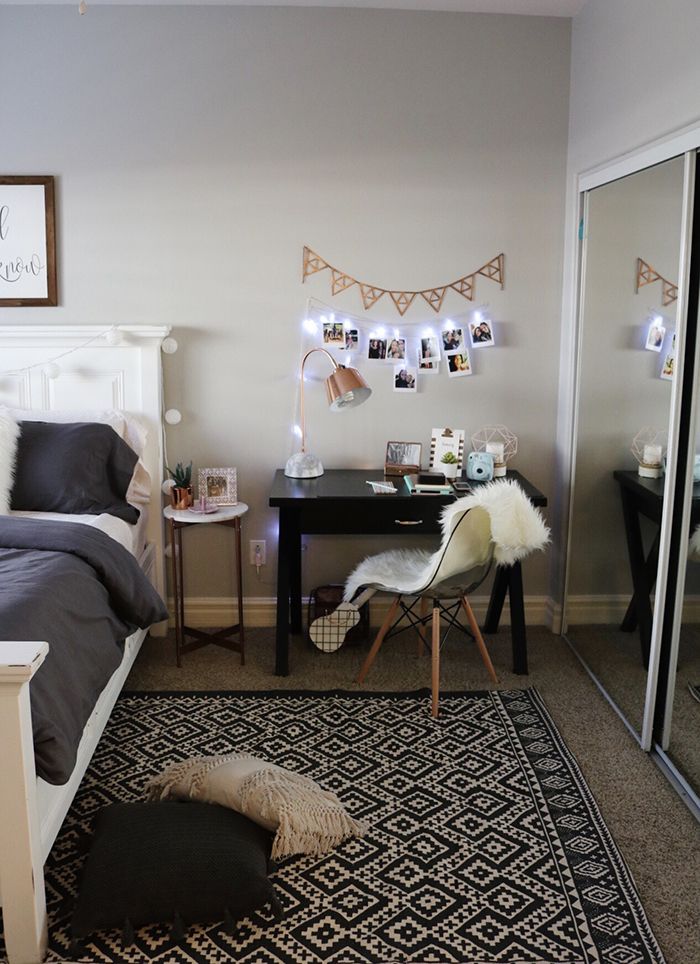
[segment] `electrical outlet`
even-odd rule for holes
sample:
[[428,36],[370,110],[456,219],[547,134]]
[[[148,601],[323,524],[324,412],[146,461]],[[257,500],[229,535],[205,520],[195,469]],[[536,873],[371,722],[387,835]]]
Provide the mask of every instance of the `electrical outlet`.
[[266,565],[266,540],[250,540],[249,547],[249,560],[251,565]]

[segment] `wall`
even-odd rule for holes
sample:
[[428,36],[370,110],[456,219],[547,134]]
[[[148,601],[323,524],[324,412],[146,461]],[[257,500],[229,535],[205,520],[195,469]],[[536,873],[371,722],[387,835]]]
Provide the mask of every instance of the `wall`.
[[700,116],[697,92],[700,85],[700,61],[696,55],[700,42],[700,22],[696,0],[675,0],[670,4],[659,4],[649,0],[589,0],[572,22],[571,83],[562,312],[562,330],[555,490],[557,495],[550,512],[554,530],[552,554],[552,596],[559,601],[564,593],[564,570],[569,494],[569,462],[575,370],[573,321],[576,309],[575,271],[579,215],[576,196],[578,175],[696,121]]
[[[507,276],[505,292],[482,278],[477,297],[489,301],[501,347],[481,354],[474,378],[424,378],[415,397],[393,395],[386,374],[368,373],[375,395],[364,407],[331,417],[317,397],[321,387],[309,383],[311,443],[327,466],[379,466],[389,438],[429,439],[432,426],[450,424],[472,432],[485,423],[504,422],[521,437],[517,466],[546,492],[551,492],[558,348],[564,179],[568,112],[569,22],[563,19],[335,9],[95,6],[80,18],[74,6],[0,6],[0,88],[3,100],[2,166],[11,173],[52,173],[58,177],[59,309],[0,309],[0,323],[166,323],[174,326],[181,349],[165,360],[166,402],[183,410],[183,424],[168,430],[169,459],[238,466],[240,498],[250,504],[243,538],[268,538],[268,564],[260,579],[246,566],[246,596],[267,598],[274,593],[276,518],[266,503],[272,473],[289,455],[304,302],[310,293],[330,301],[327,275],[300,284],[301,252],[305,243],[353,275],[391,287],[421,288],[459,277],[504,250]],[[229,596],[227,532],[188,532],[199,559],[190,556],[189,592],[196,596]],[[304,586],[342,579],[357,558],[381,544],[362,539],[311,540],[306,558]],[[542,595],[548,586],[548,560],[543,557],[528,564],[526,591]],[[370,316],[393,324],[399,315],[384,302]],[[463,311],[467,304],[452,292],[444,304],[445,312]],[[348,294],[337,303],[359,314],[359,299]],[[429,320],[430,311],[412,308],[408,320]]]

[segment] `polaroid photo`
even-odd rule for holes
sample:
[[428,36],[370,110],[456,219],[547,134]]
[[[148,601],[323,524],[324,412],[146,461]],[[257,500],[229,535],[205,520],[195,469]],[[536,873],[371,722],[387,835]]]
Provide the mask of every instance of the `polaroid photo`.
[[670,352],[665,356],[659,378],[666,380],[673,380],[675,364],[675,356],[674,352]]
[[490,321],[482,320],[469,323],[469,328],[471,343],[472,347],[491,347],[495,345],[492,324]]
[[368,345],[368,359],[373,360],[383,360],[386,358],[387,346],[387,340],[382,338],[370,337]]
[[406,340],[403,338],[394,338],[389,341],[386,356],[387,361],[406,360]]
[[417,370],[415,367],[400,365],[395,365],[393,371],[394,391],[415,393],[417,390]]
[[339,322],[324,321],[323,324],[323,342],[325,347],[345,348],[345,333],[343,324]]
[[472,374],[472,368],[469,353],[466,349],[461,352],[451,354],[447,356],[448,368],[448,374],[449,378],[466,376]]
[[359,346],[359,333],[358,329],[344,329],[344,342],[343,349],[350,351],[357,350]]
[[661,352],[666,332],[666,328],[656,321],[653,321],[649,327],[646,340],[645,348],[650,351]]
[[441,334],[443,349],[446,353],[463,350],[464,345],[464,340],[463,329],[459,327],[443,329]]
[[438,374],[440,369],[440,362],[431,360],[422,360],[419,356],[418,361],[418,372],[421,374]]
[[425,336],[420,339],[419,346],[419,361],[439,361],[441,356],[439,339],[435,336]]

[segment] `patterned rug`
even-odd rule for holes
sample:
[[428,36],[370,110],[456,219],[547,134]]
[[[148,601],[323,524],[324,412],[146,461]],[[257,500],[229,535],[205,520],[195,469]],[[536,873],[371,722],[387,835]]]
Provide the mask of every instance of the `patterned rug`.
[[294,857],[282,862],[272,877],[285,912],[281,924],[257,916],[240,923],[233,938],[217,926],[190,928],[185,941],[175,946],[164,928],[138,930],[134,946],[124,948],[118,932],[97,935],[80,960],[107,962],[250,962],[256,964],[455,962],[459,964],[563,964],[663,962],[629,873],[579,770],[535,690],[444,695],[438,722],[430,718],[428,692],[405,694],[294,693],[127,693],[120,698],[47,864],[51,961],[68,959],[68,925],[82,858],[75,840],[107,802],[142,799],[145,781],[169,763],[194,754],[221,754],[242,749],[308,775],[338,793],[353,815],[368,820],[370,832],[323,857]]

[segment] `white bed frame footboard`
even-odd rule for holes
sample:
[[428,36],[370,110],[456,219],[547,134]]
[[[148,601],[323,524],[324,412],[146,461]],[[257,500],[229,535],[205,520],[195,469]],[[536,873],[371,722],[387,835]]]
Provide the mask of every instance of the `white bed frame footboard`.
[[[0,893],[5,943],[10,964],[40,964],[47,947],[47,919],[43,866],[147,632],[141,629],[126,640],[123,660],[103,691],[84,730],[73,771],[66,785],[53,786],[36,777],[29,696],[30,681],[50,652],[47,642],[0,641]],[[151,326],[117,326],[122,338],[116,343],[103,337],[112,327],[24,326],[20,328],[0,327],[0,356],[3,371],[17,369],[0,380],[0,402],[18,408],[50,409],[58,411],[119,409],[139,413],[148,423],[149,435],[144,460],[152,479],[147,548],[140,563],[158,590],[165,596],[163,553],[164,548],[160,490],[163,475],[161,369],[160,345],[171,329]],[[61,376],[49,381],[41,363],[73,349],[79,349],[61,359]]]

